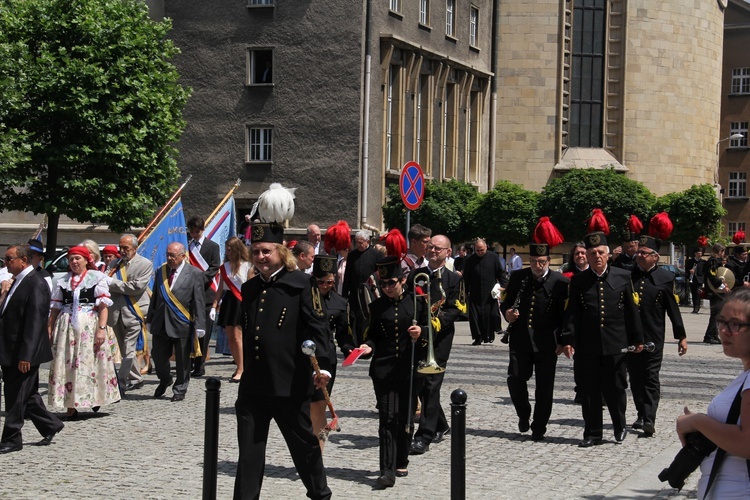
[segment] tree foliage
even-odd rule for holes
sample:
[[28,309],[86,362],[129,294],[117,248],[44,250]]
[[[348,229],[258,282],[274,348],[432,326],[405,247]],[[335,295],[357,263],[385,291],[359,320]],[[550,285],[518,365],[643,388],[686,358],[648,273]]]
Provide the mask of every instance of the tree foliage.
[[698,237],[704,235],[714,242],[721,237],[721,219],[726,213],[716,195],[714,188],[709,184],[693,185],[687,190],[677,193],[671,193],[659,198],[654,205],[654,212],[667,211],[674,225],[674,230],[670,239],[673,243],[691,246],[696,245]]
[[5,0],[0,11],[0,161],[0,209],[28,211],[47,214],[49,218],[48,245],[54,248],[57,222],[61,213],[82,222],[93,221],[108,223],[115,232],[146,223],[174,188],[179,173],[172,144],[178,140],[184,127],[182,112],[190,91],[177,84],[178,74],[170,60],[178,51],[166,37],[172,23],[150,21],[145,1],[131,0]]
[[[471,231],[472,214],[471,207],[479,195],[475,187],[470,184],[455,180],[440,181],[432,180],[425,184],[425,197],[419,208],[410,214],[410,221],[412,225],[419,223],[431,229],[434,234],[444,234],[456,243],[468,240],[472,236]],[[386,227],[404,229],[406,225],[406,210],[400,197],[399,186],[395,184],[388,187],[388,200],[382,209]]]
[[522,186],[506,181],[498,181],[494,188],[480,197],[474,207],[474,215],[473,236],[483,237],[490,244],[494,242],[500,243],[504,249],[511,245],[527,245],[530,241],[533,229],[538,219],[538,193],[524,189]]
[[614,241],[618,241],[625,232],[627,220],[631,214],[637,215],[646,224],[656,198],[642,183],[634,181],[610,169],[603,170],[593,169],[582,169],[572,171],[557,179],[552,180],[542,191],[539,202],[539,214],[549,216],[554,224],[558,227],[567,241],[580,240],[587,232],[588,220],[594,207],[602,209],[608,220]]

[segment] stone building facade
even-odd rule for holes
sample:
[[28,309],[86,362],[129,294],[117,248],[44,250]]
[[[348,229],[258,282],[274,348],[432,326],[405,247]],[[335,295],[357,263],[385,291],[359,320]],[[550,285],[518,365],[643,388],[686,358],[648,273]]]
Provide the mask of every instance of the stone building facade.
[[[742,0],[731,0],[727,9],[724,30],[724,44],[722,73],[721,118],[720,134],[717,140],[715,151],[718,170],[718,181],[722,194],[723,207],[728,211],[724,220],[726,235],[730,237],[739,229],[748,230],[747,222],[750,218],[750,205],[748,196],[747,179],[750,168],[750,149],[748,145],[748,124],[750,120],[750,52],[746,49],[750,43],[750,4]],[[744,139],[730,139],[731,135],[744,134]]]

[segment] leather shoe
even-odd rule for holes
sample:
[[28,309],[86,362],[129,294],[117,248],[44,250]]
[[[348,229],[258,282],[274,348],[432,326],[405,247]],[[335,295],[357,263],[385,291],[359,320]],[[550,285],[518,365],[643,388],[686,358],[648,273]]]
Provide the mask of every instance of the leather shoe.
[[527,432],[530,428],[530,423],[528,419],[520,419],[518,423],[518,428],[521,433],[523,433]]
[[168,383],[160,382],[156,389],[154,393],[154,398],[159,398],[163,396],[166,392],[167,388],[172,384],[172,380],[171,379]]
[[622,443],[625,439],[627,435],[627,431],[624,429],[618,432],[615,432],[615,437],[616,443]]
[[183,394],[173,394],[171,401],[174,402],[182,401],[185,399],[185,395]]
[[537,442],[542,441],[545,439],[545,435],[540,433],[532,433],[531,437],[532,441],[533,441]]
[[51,444],[55,435],[62,431],[62,428],[58,429],[60,430],[55,431],[48,435],[43,437],[43,439],[38,442],[37,445],[40,446],[47,446]]
[[595,445],[598,445],[602,443],[602,438],[586,437],[578,444],[578,447],[585,448],[591,447]]
[[202,368],[197,368],[192,371],[191,373],[191,377],[200,377],[205,376],[205,368],[201,367]]
[[130,382],[126,384],[125,389],[127,391],[135,390],[140,388],[144,385],[144,381],[142,379],[141,381],[134,383]]
[[480,339],[475,339],[472,343],[471,345],[473,346],[477,346],[482,344],[482,340]]
[[389,476],[383,475],[379,477],[378,477],[376,481],[378,485],[382,488],[394,487],[395,483],[395,478]]
[[644,422],[643,427],[643,433],[644,437],[651,437],[653,436],[655,432],[655,428],[653,423],[649,422]]
[[396,469],[395,475],[397,476],[395,477],[407,477],[408,475],[408,470],[406,469]]
[[719,338],[717,337],[708,337],[703,339],[703,343],[708,344],[721,344],[721,342]]
[[632,423],[631,427],[634,429],[642,429],[643,427],[643,420],[639,417]]
[[3,454],[12,452],[21,451],[23,448],[22,444],[8,444],[4,445],[0,445],[0,454]]
[[415,440],[412,444],[409,451],[409,455],[420,455],[424,453],[429,450],[429,444],[423,443],[425,442]]
[[444,437],[450,434],[451,428],[449,427],[444,430],[445,431],[440,431],[436,432],[435,437],[433,440],[433,443],[437,443],[443,441]]

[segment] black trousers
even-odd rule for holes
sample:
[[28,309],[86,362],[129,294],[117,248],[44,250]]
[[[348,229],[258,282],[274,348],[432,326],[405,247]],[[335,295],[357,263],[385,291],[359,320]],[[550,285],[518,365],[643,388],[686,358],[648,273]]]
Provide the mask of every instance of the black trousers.
[[601,438],[603,433],[602,407],[601,403],[603,397],[607,405],[614,429],[615,434],[619,434],[625,427],[626,396],[627,380],[625,354],[611,355],[598,355],[582,354],[578,352],[575,357],[574,364],[574,370],[582,399],[582,412],[585,423],[584,437]]
[[64,426],[61,420],[47,410],[41,397],[38,392],[39,384],[39,379],[38,375],[39,365],[31,366],[29,371],[25,373],[20,372],[16,366],[2,366],[4,384],[6,417],[0,442],[4,445],[22,445],[22,435],[21,430],[24,424],[24,418],[30,418],[40,435],[44,437],[60,431]]
[[211,308],[211,303],[206,308],[205,319],[206,317],[205,328],[205,335],[201,340],[199,338],[202,356],[193,358],[192,363],[194,369],[200,369],[204,366],[208,352],[214,322],[209,315]]
[[235,405],[238,427],[239,458],[234,493],[234,500],[259,499],[264,474],[266,446],[271,418],[275,420],[286,442],[300,478],[307,489],[307,496],[312,499],[327,499],[331,497],[331,491],[328,487],[319,442],[313,431],[310,416],[310,400],[288,397],[252,397],[240,395]]
[[701,304],[702,300],[700,296],[701,283],[696,281],[689,284],[693,309],[693,311],[698,312],[701,308]]
[[[443,432],[449,428],[447,420],[440,401],[440,393],[444,378],[445,372],[435,374],[423,375],[415,375],[415,390],[419,397],[422,403],[420,421],[418,430],[415,432],[414,439],[429,444],[434,440],[437,431]],[[438,363],[444,367],[446,363]]]
[[663,355],[663,344],[653,352],[627,353],[627,365],[634,402],[639,417],[645,422],[654,424],[660,399],[660,387],[659,372],[661,367]]
[[716,319],[722,307],[723,299],[716,296],[712,294],[709,299],[710,305],[710,315],[706,331],[704,335],[704,341],[718,338],[718,333],[716,325]]
[[153,337],[153,343],[151,355],[154,364],[157,377],[161,383],[169,384],[173,381],[170,371],[170,363],[169,359],[174,351],[176,366],[176,381],[172,387],[173,394],[186,394],[190,379],[191,366],[190,359],[190,355],[192,348],[192,338],[173,338],[163,334],[155,334]]
[[477,303],[473,301],[469,301],[468,307],[470,328],[472,339],[477,340],[494,341],[495,336],[495,332],[500,330],[501,322],[498,303],[495,299],[481,303]]
[[395,479],[395,469],[407,469],[409,462],[408,457],[412,434],[412,429],[406,429],[409,413],[416,411],[416,397],[412,397],[412,408],[409,410],[409,381],[408,377],[400,383],[383,382],[373,380],[379,414],[380,476],[384,475]]
[[534,434],[545,435],[552,408],[557,356],[554,351],[532,352],[519,352],[511,349],[508,371],[507,383],[510,395],[517,414],[520,420],[531,420],[531,408],[527,383],[535,372],[535,404],[531,429]]

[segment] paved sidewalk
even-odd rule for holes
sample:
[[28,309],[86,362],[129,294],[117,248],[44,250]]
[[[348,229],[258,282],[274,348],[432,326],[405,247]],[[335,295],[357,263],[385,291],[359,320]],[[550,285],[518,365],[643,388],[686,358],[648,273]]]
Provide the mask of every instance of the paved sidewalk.
[[[694,472],[681,494],[655,478],[680,449],[673,425],[685,404],[695,411],[704,411],[710,401],[742,369],[739,361],[724,357],[720,347],[700,344],[709,315],[692,315],[689,308],[682,308],[690,342],[687,356],[679,358],[674,340],[667,343],[662,373],[662,398],[655,437],[643,438],[636,430],[621,444],[615,444],[605,408],[605,444],[585,450],[577,447],[583,428],[580,406],[573,404],[572,360],[559,358],[554,408],[546,440],[538,443],[517,432],[517,420],[505,383],[507,368],[507,346],[499,343],[471,347],[467,323],[459,323],[443,389],[444,408],[449,411],[450,392],[459,387],[467,392],[467,499],[694,498],[698,474]],[[133,392],[122,402],[102,409],[99,415],[83,411],[81,420],[68,423],[51,447],[32,446],[40,437],[29,421],[24,429],[24,451],[0,456],[0,498],[19,499],[95,497],[172,499],[201,497],[205,400],[205,380],[192,380],[185,402],[152,399],[157,382],[155,376],[147,376],[144,388]],[[450,498],[450,438],[431,447],[426,454],[411,459],[408,478],[399,478],[395,487],[384,491],[373,489],[378,472],[377,412],[366,360],[349,367],[340,368],[332,397],[341,419],[342,432],[331,434],[324,456],[330,486],[336,498]],[[207,364],[207,374],[222,379],[218,491],[218,498],[231,498],[238,451],[234,413],[237,385],[227,383],[234,368],[228,357],[216,355]],[[278,429],[272,424],[262,499],[305,498],[305,492]],[[635,420],[635,410],[629,400],[628,421]],[[42,371],[42,391],[46,391],[46,370]]]

